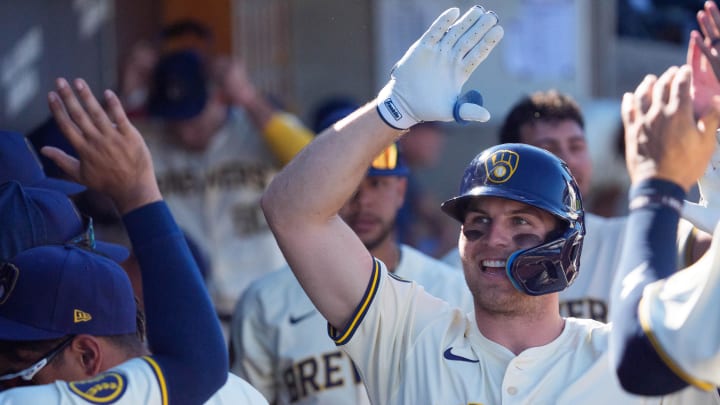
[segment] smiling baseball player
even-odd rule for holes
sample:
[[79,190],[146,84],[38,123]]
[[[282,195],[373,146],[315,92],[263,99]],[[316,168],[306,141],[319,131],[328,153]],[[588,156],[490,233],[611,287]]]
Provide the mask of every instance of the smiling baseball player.
[[566,165],[551,153],[529,145],[505,144],[487,149],[467,165],[458,196],[444,203],[443,210],[463,223],[459,241],[466,281],[474,300],[474,312],[466,314],[420,289],[417,283],[391,278],[384,263],[375,259],[338,214],[353,193],[372,159],[413,125],[422,121],[487,121],[490,115],[475,92],[460,94],[464,83],[504,35],[495,14],[475,6],[463,15],[455,7],[444,12],[396,64],[390,79],[375,100],[321,134],[275,177],[262,198],[262,208],[285,256],[300,284],[329,324],[329,334],[356,364],[372,403],[533,404],[602,404],[717,403],[717,393],[688,388],[671,397],[637,397],[623,391],[610,365],[607,347],[610,326],[595,321],[560,317],[557,294],[582,275],[579,266],[584,228],[583,211],[578,188]]

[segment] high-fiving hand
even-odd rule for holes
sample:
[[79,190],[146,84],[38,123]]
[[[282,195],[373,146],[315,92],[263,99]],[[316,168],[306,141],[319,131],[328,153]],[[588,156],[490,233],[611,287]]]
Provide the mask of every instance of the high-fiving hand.
[[382,117],[390,126],[400,129],[406,129],[419,122],[426,121],[488,121],[491,115],[482,105],[481,98],[477,92],[471,92],[461,97],[462,87],[474,71],[502,38],[504,33],[496,14],[479,6],[474,6],[461,17],[458,8],[448,9],[436,19],[427,31],[408,50],[393,69],[389,83],[381,90],[377,98],[377,108]]

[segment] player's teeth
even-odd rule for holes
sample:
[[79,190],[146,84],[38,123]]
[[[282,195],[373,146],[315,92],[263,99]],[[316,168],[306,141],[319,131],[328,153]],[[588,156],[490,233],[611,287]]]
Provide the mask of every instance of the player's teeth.
[[506,262],[503,260],[482,260],[482,265],[486,267],[505,267]]

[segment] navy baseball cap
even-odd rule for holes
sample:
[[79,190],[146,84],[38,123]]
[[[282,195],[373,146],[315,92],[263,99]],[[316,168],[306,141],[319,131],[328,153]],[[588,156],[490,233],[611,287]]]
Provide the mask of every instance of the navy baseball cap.
[[410,171],[403,159],[398,146],[396,142],[389,146],[379,155],[374,159],[367,173],[368,176],[408,176]]
[[41,162],[34,148],[24,135],[14,132],[4,131],[0,131],[0,184],[11,180],[15,180],[26,186],[45,188],[56,190],[69,195],[77,194],[85,190],[84,186],[77,183],[49,177],[46,176]]
[[14,256],[20,252],[41,245],[73,243],[98,252],[119,263],[128,258],[129,252],[126,248],[120,245],[98,241],[94,240],[94,231],[91,224],[86,227],[82,218],[72,201],[65,195],[53,190],[39,188],[23,187],[16,180],[0,184],[0,223],[3,227],[0,231],[0,260],[5,260]]
[[151,115],[170,120],[181,120],[193,118],[201,112],[205,106],[208,98],[208,82],[207,73],[201,56],[196,52],[189,50],[182,50],[165,55],[158,62],[154,70],[148,103],[148,111]]
[[123,269],[115,262],[105,257],[72,245],[48,245],[26,250],[7,262],[0,264],[0,340],[30,341],[52,339],[68,335],[85,334],[105,336],[136,333],[136,305],[130,280]]

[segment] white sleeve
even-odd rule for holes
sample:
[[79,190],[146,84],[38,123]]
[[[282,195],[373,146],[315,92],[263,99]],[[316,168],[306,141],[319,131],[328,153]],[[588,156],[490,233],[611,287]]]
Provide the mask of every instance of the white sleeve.
[[231,371],[245,379],[264,395],[270,402],[275,402],[277,389],[274,377],[275,373],[274,367],[277,363],[271,347],[273,340],[272,335],[275,327],[266,322],[264,314],[264,306],[260,296],[260,285],[256,281],[244,292],[233,315],[231,330],[231,341],[234,357]]
[[[329,326],[330,337],[348,354],[355,363],[368,389],[368,393],[373,403],[388,403],[403,377],[404,370],[400,367],[407,355],[413,351],[416,339],[433,320],[454,311],[448,303],[425,292],[423,288],[416,283],[396,278],[389,274],[381,261],[374,259],[375,267],[364,296],[347,328],[341,331]],[[461,310],[454,309],[461,318]]]
[[711,389],[720,385],[720,322],[716,322],[720,308],[720,240],[720,230],[716,229],[710,249],[698,262],[664,280],[660,280],[645,287],[642,299],[638,308],[638,315],[643,329],[659,355],[678,376],[687,382],[700,388]]

